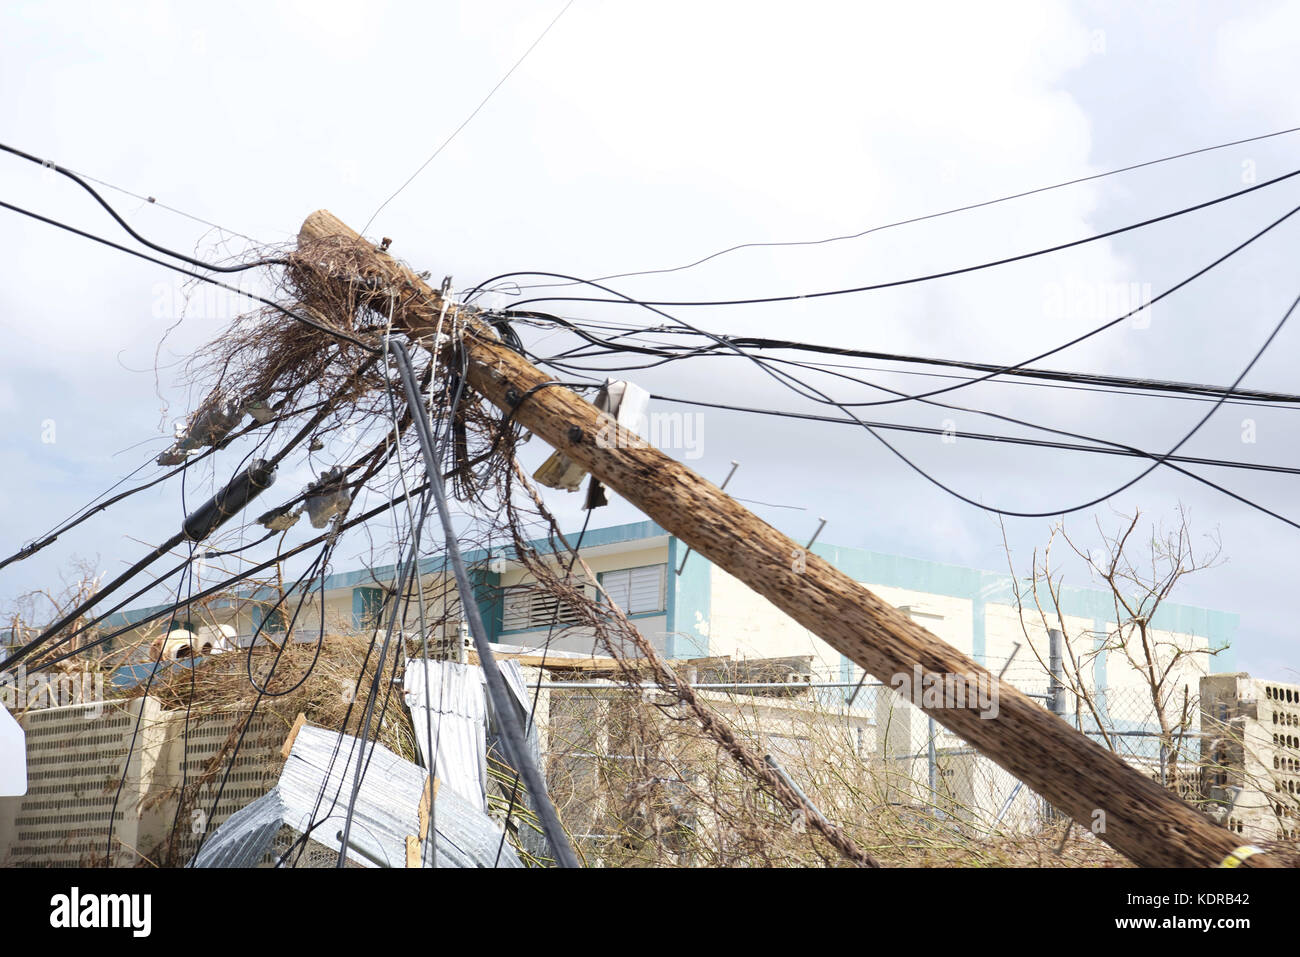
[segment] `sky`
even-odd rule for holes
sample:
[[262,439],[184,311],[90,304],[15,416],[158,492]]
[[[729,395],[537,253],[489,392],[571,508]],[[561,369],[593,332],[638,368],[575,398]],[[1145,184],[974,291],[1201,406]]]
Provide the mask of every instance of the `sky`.
[[[554,19],[564,3],[238,3],[6,4],[0,38],[0,141],[158,202],[105,192],[131,226],[154,241],[212,260],[293,239],[304,216],[321,207],[391,243],[393,253],[464,290],[495,275],[525,270],[594,277],[680,266],[740,243],[788,243],[839,236],[1188,150],[1292,127],[1300,64],[1284,44],[1300,30],[1300,4],[1090,4],[622,3],[576,0],[471,121],[394,197]],[[0,359],[0,551],[14,551],[155,456],[199,396],[184,385],[185,361],[243,309],[238,297],[185,286],[183,278],[0,208],[0,317],[7,345]],[[1005,519],[1015,569],[1025,575],[1061,511],[1104,497],[1146,470],[1141,460],[885,432],[913,468],[862,429],[708,410],[675,454],[715,482],[741,462],[729,490],[797,539],[827,520],[821,541],[999,570],[1009,566],[997,515],[965,502],[1042,516]],[[1020,363],[1116,316],[1115,304],[1165,291],[1300,204],[1300,178],[1149,227],[1006,266],[869,293],[763,305],[669,309],[674,317],[710,331],[996,363]],[[801,294],[926,275],[1082,239],[1243,189],[1300,168],[1300,134],[1290,134],[833,243],[746,248],[688,270],[610,280],[633,299],[708,300]],[[1063,517],[1072,536],[1089,549],[1136,509],[1148,525],[1171,527],[1184,508],[1198,543],[1222,542],[1222,564],[1186,578],[1174,600],[1239,613],[1235,666],[1264,677],[1300,681],[1293,608],[1296,528],[1185,476],[1159,468],[1119,493]],[[1141,314],[1041,362],[1046,368],[1229,384],[1247,367],[1300,290],[1293,265],[1299,216]],[[1165,453],[1211,409],[1205,403],[988,382],[941,399]],[[133,497],[0,574],[0,605],[60,579],[77,557],[112,575],[174,531],[185,507],[170,484]],[[630,374],[653,394],[807,412],[821,410],[738,358],[704,358]],[[1297,411],[1223,405],[1179,451],[1186,455],[1296,466]],[[0,198],[121,242],[128,239],[84,191],[47,170],[0,155]],[[1199,466],[1192,470],[1297,523],[1293,476]],[[942,429],[1035,434],[984,416],[909,403],[861,409],[863,417]],[[1243,380],[1244,387],[1299,392],[1292,373],[1300,329],[1286,324]],[[628,307],[556,302],[569,315],[650,326],[667,320]],[[949,382],[890,371],[869,376],[907,393]],[[349,570],[374,552],[372,538],[341,549],[335,568]],[[567,528],[581,524],[580,496],[550,495]],[[313,475],[306,462],[282,471],[276,491],[293,493]],[[220,465],[188,479],[186,503],[209,495]],[[637,519],[632,506],[617,501],[592,520],[600,526]],[[865,402],[881,394],[839,383],[836,397]],[[1086,567],[1065,563],[1066,582],[1090,584]],[[524,455],[533,464],[547,452],[534,441]]]

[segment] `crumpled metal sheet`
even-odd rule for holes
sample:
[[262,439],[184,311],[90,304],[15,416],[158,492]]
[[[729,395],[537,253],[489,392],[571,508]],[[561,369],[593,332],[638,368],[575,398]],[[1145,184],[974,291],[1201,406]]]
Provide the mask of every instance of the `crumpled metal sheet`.
[[[485,680],[481,667],[447,661],[408,659],[403,680],[405,702],[410,710],[421,759],[427,764],[429,753],[436,753],[436,774],[442,787],[452,790],[474,806],[486,810],[486,764],[487,708]],[[436,745],[430,748],[430,735]]]
[[[357,738],[305,725],[299,732],[276,788],[232,815],[205,844],[191,865],[197,867],[251,867],[262,861],[280,829],[286,825],[301,834],[317,821],[311,839],[337,853],[356,768],[360,765],[365,770],[355,806],[347,851],[349,861],[370,868],[380,861],[397,868],[405,865],[405,836],[419,834],[419,804],[428,776],[427,771],[372,743],[363,749]],[[423,867],[523,867],[510,844],[502,845],[500,828],[486,813],[447,787],[440,788],[431,813],[430,838],[423,845]]]

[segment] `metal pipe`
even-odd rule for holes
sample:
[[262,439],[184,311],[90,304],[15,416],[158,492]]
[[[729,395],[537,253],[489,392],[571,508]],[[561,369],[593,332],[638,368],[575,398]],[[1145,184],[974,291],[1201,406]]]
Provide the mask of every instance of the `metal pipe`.
[[[392,865],[385,859],[381,859],[371,852],[357,844],[354,840],[348,839],[345,846],[378,866],[382,868],[391,868]],[[341,830],[336,833],[336,838],[342,846],[344,842],[344,832]],[[345,853],[341,851],[339,856],[346,857]]]
[[1050,675],[1047,702],[1049,710],[1063,718],[1066,712],[1065,701],[1063,654],[1064,636],[1059,629],[1049,629],[1049,671]]
[[497,715],[507,756],[523,780],[524,787],[535,803],[537,814],[558,866],[576,869],[580,864],[569,843],[546,788],[545,781],[528,752],[522,721],[516,713],[510,695],[495,658],[460,551],[456,531],[452,524],[443,486],[443,478],[428,419],[423,407],[408,354],[401,343],[390,340],[387,345],[395,360],[405,392],[424,460],[431,490],[443,530],[447,555],[452,565],[457,588],[476,647],[489,698]]
[[816,815],[823,824],[830,824],[819,809],[808,797],[781,765],[770,753],[764,756],[765,762],[797,796],[808,811]]

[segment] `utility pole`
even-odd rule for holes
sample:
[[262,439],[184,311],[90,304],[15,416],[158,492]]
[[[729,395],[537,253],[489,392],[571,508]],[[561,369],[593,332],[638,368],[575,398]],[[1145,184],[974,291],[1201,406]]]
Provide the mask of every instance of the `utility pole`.
[[[305,220],[291,267],[338,284],[359,307],[368,307],[426,349],[446,349],[433,339],[437,328],[450,333],[454,321],[467,364],[466,379],[471,388],[629,501],[673,535],[740,580],[882,682],[919,671],[929,681],[958,675],[994,692],[997,717],[981,717],[980,705],[967,701],[967,707],[921,707],[925,712],[1078,821],[1091,824],[1099,837],[1143,866],[1212,867],[1246,856],[1239,839],[918,624],[831,565],[757,517],[706,480],[610,420],[573,392],[564,388],[511,349],[473,311],[448,304],[418,276],[323,209]],[[1253,853],[1246,866],[1280,866],[1270,854]]]

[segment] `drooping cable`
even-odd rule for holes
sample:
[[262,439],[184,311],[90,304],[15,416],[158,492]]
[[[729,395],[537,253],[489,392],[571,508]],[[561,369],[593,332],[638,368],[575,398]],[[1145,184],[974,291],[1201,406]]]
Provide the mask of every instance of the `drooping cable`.
[[[728,247],[688,263],[672,267],[625,272],[596,277],[595,281],[600,282],[685,271],[734,252],[748,249],[801,247],[822,245],[853,240],[888,230],[1000,204],[1185,158],[1300,132],[1299,126],[1180,152],[1115,168],[1099,173],[1077,177],[1045,186],[1025,190],[981,201],[871,227],[853,233],[811,240],[791,241],[747,242]],[[525,289],[544,288],[574,284],[571,282],[550,284],[536,284],[521,287]]]

